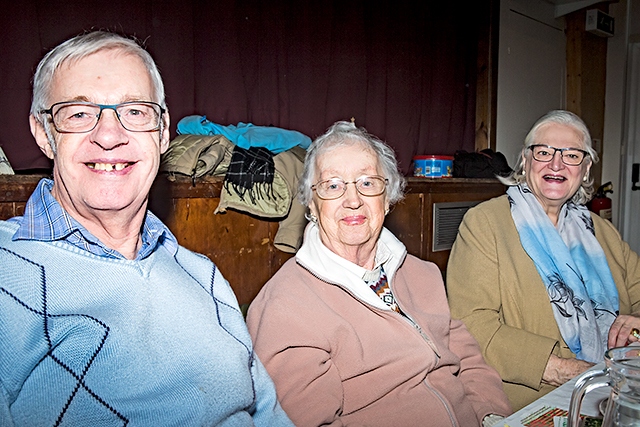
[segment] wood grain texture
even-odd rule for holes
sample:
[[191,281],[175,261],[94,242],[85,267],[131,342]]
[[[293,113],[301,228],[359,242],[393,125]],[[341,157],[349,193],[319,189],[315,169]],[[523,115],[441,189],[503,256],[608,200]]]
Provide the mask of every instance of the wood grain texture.
[[[156,179],[150,195],[149,208],[166,223],[181,245],[193,251],[204,254],[212,260],[230,283],[241,305],[250,303],[266,282],[292,254],[282,252],[272,244],[278,229],[278,220],[261,218],[230,209],[224,214],[213,214],[219,202],[222,179],[213,177],[200,179],[194,184],[187,178],[171,182],[163,175]],[[496,180],[486,179],[434,179],[409,177],[405,199],[393,207],[384,224],[406,245],[408,252],[423,259],[434,261],[444,272],[450,250],[432,252],[433,203],[486,200],[504,193],[504,186]],[[22,214],[25,203],[42,176],[0,176],[0,220]]]
[[[567,39],[566,53],[567,73],[567,109],[580,116],[588,126],[592,138],[602,142],[595,147],[601,161],[593,165],[591,171],[596,187],[601,185],[604,125],[604,116],[606,85],[607,38],[598,36],[585,31],[586,9],[581,9],[566,16],[567,27],[566,31]],[[608,13],[608,4],[604,3],[592,6]]]

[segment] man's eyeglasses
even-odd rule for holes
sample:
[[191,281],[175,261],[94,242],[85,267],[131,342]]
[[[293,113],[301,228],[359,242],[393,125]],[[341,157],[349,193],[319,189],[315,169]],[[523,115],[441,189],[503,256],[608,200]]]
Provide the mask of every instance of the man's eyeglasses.
[[148,101],[135,101],[109,105],[97,104],[86,102],[57,102],[48,109],[39,111],[43,114],[49,114],[52,118],[53,124],[56,130],[61,133],[81,133],[93,131],[97,124],[104,109],[113,109],[120,123],[125,130],[136,132],[146,132],[158,130],[160,127],[162,115],[165,111],[159,104]]
[[333,178],[323,181],[321,181],[312,186],[311,189],[316,192],[319,198],[325,200],[331,200],[339,198],[345,194],[348,184],[354,184],[356,189],[361,195],[369,197],[377,196],[384,193],[388,180],[380,176],[364,176],[353,182],[346,182],[339,178]]
[[536,161],[543,162],[551,162],[556,152],[560,152],[562,162],[567,165],[572,166],[580,165],[589,154],[587,151],[575,148],[556,148],[551,146],[536,144],[538,145],[531,145],[528,147],[532,152],[533,157]]

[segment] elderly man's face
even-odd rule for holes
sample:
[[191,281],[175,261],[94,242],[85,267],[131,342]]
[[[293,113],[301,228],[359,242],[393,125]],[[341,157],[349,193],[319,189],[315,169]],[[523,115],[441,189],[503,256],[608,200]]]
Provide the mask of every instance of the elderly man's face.
[[[41,125],[32,122],[32,131],[40,147],[54,162],[54,185],[53,194],[65,210],[72,214],[76,213],[83,217],[94,217],[123,213],[127,216],[135,215],[146,207],[147,195],[159,168],[160,154],[167,150],[169,139],[167,115],[163,132],[131,132],[123,128],[113,110],[104,110],[96,127],[91,132],[70,134],[57,133],[51,126],[57,145],[57,151],[54,156]],[[107,50],[98,52],[76,62],[64,63],[55,74],[49,103],[78,100],[101,104],[116,104],[128,101],[153,101],[153,87],[147,70],[139,58],[116,50]]]

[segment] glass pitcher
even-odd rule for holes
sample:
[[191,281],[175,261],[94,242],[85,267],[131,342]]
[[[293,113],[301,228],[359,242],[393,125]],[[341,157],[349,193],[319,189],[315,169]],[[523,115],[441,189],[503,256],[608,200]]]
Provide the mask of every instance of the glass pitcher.
[[603,386],[611,386],[611,391],[604,415],[603,427],[640,427],[640,346],[612,348],[605,353],[605,370],[591,371],[584,374],[576,382],[572,395],[568,415],[568,427],[580,427],[580,408],[584,395],[590,391]]

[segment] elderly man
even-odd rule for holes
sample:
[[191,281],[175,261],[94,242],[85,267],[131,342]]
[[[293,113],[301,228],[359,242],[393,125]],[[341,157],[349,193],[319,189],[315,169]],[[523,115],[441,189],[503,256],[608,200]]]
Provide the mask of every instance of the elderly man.
[[0,426],[160,426],[233,425],[292,426],[276,399],[273,384],[256,355],[232,290],[210,260],[182,248],[164,224],[146,209],[149,190],[169,141],[169,116],[165,106],[163,83],[152,57],[133,40],[106,32],[92,32],[70,39],[49,52],[36,69],[30,125],[38,146],[54,161],[53,180],[43,179],[26,205],[24,216],[0,223]]

